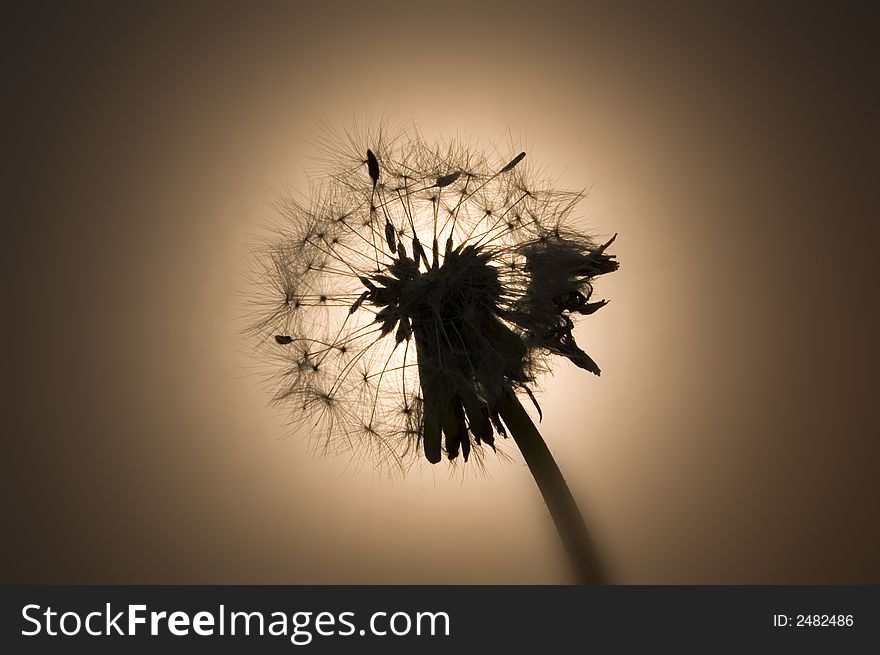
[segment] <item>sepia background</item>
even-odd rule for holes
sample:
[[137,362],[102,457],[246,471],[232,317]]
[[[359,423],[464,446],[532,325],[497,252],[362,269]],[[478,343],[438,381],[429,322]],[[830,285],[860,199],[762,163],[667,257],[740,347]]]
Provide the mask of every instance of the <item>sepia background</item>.
[[602,280],[596,292],[612,304],[577,328],[576,336],[604,370],[598,379],[563,361],[543,386],[541,428],[586,515],[617,583],[880,583],[878,505],[877,299],[876,108],[867,90],[877,82],[867,17],[852,9],[757,3],[587,6],[581,3],[317,3],[244,4],[234,11],[210,3],[35,4],[5,11],[7,208],[4,225],[3,583],[559,583],[567,580],[561,548],[535,485],[511,443],[511,462],[491,461],[485,473],[438,464],[393,481],[340,459],[317,459],[284,413],[268,407],[248,345],[240,336],[248,252],[284,186],[302,187],[316,160],[309,140],[322,120],[339,127],[379,117],[415,122],[427,137],[458,135],[522,149],[568,187],[592,189],[578,215],[599,237],[616,233],[620,271]]

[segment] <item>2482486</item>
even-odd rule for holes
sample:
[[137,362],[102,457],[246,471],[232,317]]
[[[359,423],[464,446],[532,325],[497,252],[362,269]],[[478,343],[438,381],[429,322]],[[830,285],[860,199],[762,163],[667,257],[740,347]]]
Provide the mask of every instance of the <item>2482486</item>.
[[785,614],[775,614],[773,617],[773,627],[852,627],[854,624],[854,618],[852,614],[798,614],[793,616]]

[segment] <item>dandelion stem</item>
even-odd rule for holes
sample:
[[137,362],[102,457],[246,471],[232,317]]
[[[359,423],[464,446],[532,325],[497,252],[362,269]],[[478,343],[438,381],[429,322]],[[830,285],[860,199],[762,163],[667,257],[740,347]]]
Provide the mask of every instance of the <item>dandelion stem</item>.
[[500,414],[521,452],[542,494],[554,522],[579,584],[586,585],[602,584],[604,579],[589,532],[569,488],[548,447],[523,406],[512,392],[507,392],[499,404]]

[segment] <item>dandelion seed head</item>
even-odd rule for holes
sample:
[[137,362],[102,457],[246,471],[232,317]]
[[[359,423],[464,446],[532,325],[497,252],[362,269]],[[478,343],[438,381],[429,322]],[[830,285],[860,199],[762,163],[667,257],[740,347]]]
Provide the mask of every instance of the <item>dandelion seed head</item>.
[[495,451],[496,439],[507,436],[497,408],[504,394],[532,389],[555,355],[563,355],[580,367],[599,375],[599,367],[571,336],[575,321],[600,309],[606,302],[592,300],[594,279],[617,268],[610,241],[600,244],[569,226],[569,218],[584,194],[559,189],[537,177],[524,152],[497,158],[472,143],[455,140],[431,146],[415,131],[380,128],[328,129],[318,137],[323,173],[303,197],[288,194],[273,203],[280,219],[256,257],[253,319],[249,332],[275,369],[275,403],[289,407],[316,436],[316,449],[329,455],[349,450],[359,462],[373,461],[400,471],[416,460],[473,459],[482,467],[485,450]]

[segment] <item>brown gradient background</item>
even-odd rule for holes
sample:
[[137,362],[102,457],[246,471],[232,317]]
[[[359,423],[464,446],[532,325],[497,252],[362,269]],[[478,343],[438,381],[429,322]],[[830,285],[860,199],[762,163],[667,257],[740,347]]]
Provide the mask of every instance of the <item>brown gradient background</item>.
[[620,583],[880,583],[878,508],[877,295],[876,107],[866,90],[877,81],[868,18],[853,10],[751,5],[604,8],[548,3],[313,4],[226,10],[215,6],[114,8],[35,6],[7,17],[7,146],[4,299],[3,582],[112,583],[555,583],[567,580],[562,555],[547,512],[520,458],[490,464],[487,477],[430,467],[400,482],[346,469],[346,460],[314,460],[300,435],[292,435],[257,383],[247,345],[238,337],[247,251],[285,182],[301,187],[315,151],[306,141],[322,117],[339,126],[365,114],[416,121],[427,136],[457,133],[503,143],[508,134],[569,187],[593,186],[581,216],[599,234],[621,233],[615,248],[623,267],[598,287],[613,303],[578,329],[578,336],[605,371],[599,380],[562,362],[543,393],[544,431]]

